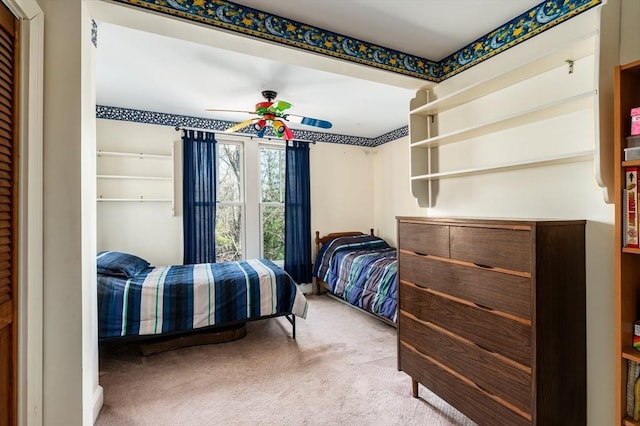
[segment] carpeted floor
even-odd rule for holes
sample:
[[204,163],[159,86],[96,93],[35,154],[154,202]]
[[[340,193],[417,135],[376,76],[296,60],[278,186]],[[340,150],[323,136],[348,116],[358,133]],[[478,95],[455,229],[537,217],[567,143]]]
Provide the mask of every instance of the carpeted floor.
[[308,296],[310,305],[307,320],[298,319],[296,340],[291,339],[291,327],[284,317],[247,323],[247,337],[231,342],[190,347],[147,356],[140,355],[135,346],[101,348],[100,363],[100,383],[104,389],[104,405],[95,426],[120,425],[452,425],[473,425],[471,421],[422,386],[419,399],[411,397],[411,380],[405,373],[397,371],[396,356],[396,329],[326,296]]

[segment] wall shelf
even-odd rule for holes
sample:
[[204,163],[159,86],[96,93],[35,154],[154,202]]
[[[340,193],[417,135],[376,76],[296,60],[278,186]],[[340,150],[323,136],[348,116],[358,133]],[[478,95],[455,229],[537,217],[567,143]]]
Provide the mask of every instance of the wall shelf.
[[412,147],[432,147],[460,141],[473,138],[495,132],[506,128],[517,127],[522,125],[555,117],[577,111],[583,109],[592,108],[596,91],[591,90],[580,94],[545,104],[474,126],[449,133],[421,140],[411,144]]
[[640,421],[636,421],[629,417],[625,417],[623,420],[623,422],[624,426],[640,426]]
[[628,347],[624,347],[622,351],[622,358],[633,361],[639,363],[640,363],[640,351],[635,349],[636,348]]
[[479,81],[450,94],[434,100],[411,110],[409,114],[427,116],[441,113],[512,85],[552,69],[564,63],[567,59],[576,60],[593,54],[595,49],[595,39],[600,33],[596,30],[561,44],[539,56],[533,57],[528,61],[520,63],[504,72]]
[[[455,170],[443,171],[452,155],[462,152],[473,144],[480,146],[485,140],[473,140],[477,137],[496,134],[496,139],[491,138],[492,147],[500,143],[507,144],[511,141],[496,133],[560,117],[579,111],[592,109],[595,116],[599,103],[599,95],[595,80],[582,73],[596,71],[578,67],[574,71],[573,62],[583,59],[588,62],[590,56],[596,56],[600,33],[597,28],[579,35],[568,35],[565,42],[558,44],[539,54],[534,54],[527,60],[515,63],[511,68],[484,77],[440,97],[436,97],[439,87],[418,91],[410,103],[409,130],[411,164],[410,179],[412,192],[420,207],[434,207],[439,189],[436,181],[442,179],[558,164],[593,160],[599,162],[598,147],[581,143],[571,149],[558,146],[545,152],[531,153],[527,159],[515,153],[496,164],[474,164],[474,157],[458,157],[452,162],[457,164],[464,163]],[[471,105],[470,110],[474,108],[495,107],[487,97],[522,82],[531,82],[532,88],[545,86],[536,86],[539,81],[547,81],[551,78],[569,79],[577,85],[570,85],[561,98],[537,105],[515,113],[505,104],[495,103],[496,113],[502,116],[465,127],[460,126],[454,131],[438,134],[438,129],[450,118],[462,123],[468,122],[466,117],[461,116],[467,109],[454,110],[459,107]],[[460,148],[442,149],[438,147],[457,143],[463,144]],[[449,114],[438,116],[443,112],[451,110]],[[580,80],[573,79],[579,72]]]
[[152,154],[137,152],[97,151],[97,202],[139,202],[170,203],[173,212],[174,194],[174,167],[173,154]]
[[97,175],[97,179],[110,179],[133,180],[153,180],[168,181],[172,181],[174,177],[160,176],[150,176],[128,175]]
[[172,158],[172,156],[167,154],[154,154],[136,153],[124,152],[106,151],[102,151],[98,150],[97,155],[99,157],[125,157],[129,158],[150,159],[163,159],[167,160]]
[[486,173],[519,169],[557,164],[562,164],[574,162],[585,161],[594,157],[595,151],[593,150],[579,152],[533,159],[522,161],[499,164],[481,167],[477,167],[445,172],[440,172],[411,177],[411,181],[426,181],[463,176],[476,175]]
[[173,202],[173,200],[171,199],[154,199],[142,198],[142,197],[138,199],[132,198],[121,198],[123,199],[115,198],[98,198],[97,201],[100,202]]

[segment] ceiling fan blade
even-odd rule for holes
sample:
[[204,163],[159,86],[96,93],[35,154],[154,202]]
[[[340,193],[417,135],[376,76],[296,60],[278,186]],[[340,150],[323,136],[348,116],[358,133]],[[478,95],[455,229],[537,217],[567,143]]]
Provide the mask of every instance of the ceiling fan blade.
[[242,122],[235,124],[237,125],[232,126],[225,130],[225,132],[234,132],[243,128],[251,124],[258,119],[254,118],[251,118]]
[[241,110],[220,109],[209,108],[207,109],[205,109],[205,111],[218,112],[223,112],[238,113],[242,113],[255,114],[255,111]]
[[283,139],[288,141],[294,139],[294,136],[292,131],[285,125],[285,130],[283,134]]
[[271,106],[268,108],[272,111],[279,112],[281,112],[292,107],[292,103],[291,105],[290,103],[285,101],[278,100],[273,102]]
[[332,123],[328,121],[324,120],[307,117],[291,114],[286,114],[283,118],[288,121],[292,122],[321,128],[328,129],[332,127]]

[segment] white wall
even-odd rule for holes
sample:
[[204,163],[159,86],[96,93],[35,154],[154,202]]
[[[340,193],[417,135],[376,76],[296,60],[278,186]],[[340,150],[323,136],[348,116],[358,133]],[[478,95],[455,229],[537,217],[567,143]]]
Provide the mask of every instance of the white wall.
[[[174,214],[172,210],[172,204],[168,202],[106,202],[98,202],[97,219],[97,251],[114,250],[132,253],[144,258],[154,265],[162,265],[181,264],[183,252],[182,237],[182,217]],[[114,120],[97,119],[97,149],[103,151],[126,152],[168,155],[172,154],[174,143],[180,141],[180,133],[170,126],[162,126]],[[104,159],[111,163],[129,161],[127,159],[109,157]],[[115,181],[108,184],[126,185],[127,181]],[[151,184],[169,185],[172,183],[159,181]],[[178,175],[174,186],[179,189],[180,183]],[[182,192],[177,192],[178,199]],[[129,163],[133,168],[137,165]],[[156,167],[162,166],[156,163]]]
[[98,377],[95,295],[95,123],[94,114],[95,106],[90,19],[83,0],[39,0],[45,15],[44,112],[44,223],[43,344],[43,383],[42,420],[44,424],[59,425],[92,424],[95,405],[101,403],[101,390],[97,384]]
[[640,32],[638,29],[638,23],[640,20],[640,2],[636,0],[621,0],[621,24],[620,47],[620,64],[624,64],[635,61],[640,60]]
[[[373,158],[375,153],[372,149],[347,145],[319,143],[311,145],[310,158],[311,165],[312,231],[318,230],[322,234],[339,230],[359,230],[365,233],[374,226]],[[134,253],[157,265],[182,264],[182,217],[179,207],[173,216],[170,203],[142,202],[99,202],[97,221],[97,250],[118,250]],[[170,154],[174,142],[180,140],[180,135],[173,127],[104,119],[97,119],[97,139],[98,151],[139,152],[155,154]],[[181,198],[181,184],[176,182],[175,191],[176,205]],[[176,173],[176,180],[180,179],[180,173]],[[180,171],[179,159],[176,168]]]
[[317,143],[311,146],[310,158],[311,178],[311,205],[312,213],[311,222],[312,232],[318,231],[323,235],[331,232],[346,231],[360,231],[368,233],[370,228],[374,228],[374,203],[373,160],[376,152],[370,148],[347,145],[324,143]]

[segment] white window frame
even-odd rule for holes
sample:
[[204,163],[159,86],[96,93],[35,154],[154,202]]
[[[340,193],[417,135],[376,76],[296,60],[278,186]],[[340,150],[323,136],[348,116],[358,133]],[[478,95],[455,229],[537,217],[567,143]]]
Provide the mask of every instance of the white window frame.
[[[260,226],[259,228],[260,256],[264,258],[263,223],[263,207],[270,206],[282,206],[284,210],[284,190],[282,194],[282,203],[274,202],[262,202],[262,196],[261,191],[262,187],[261,183],[260,162],[260,152],[261,148],[268,148],[281,150],[285,153],[285,146],[284,142],[262,142],[258,144],[258,154],[257,158],[258,178],[257,184],[258,194],[257,203],[258,201],[258,211],[259,215],[258,218]],[[277,260],[273,262],[281,267],[284,267],[284,260]],[[286,155],[285,157],[285,168],[286,166]],[[283,189],[285,184],[283,181]]]
[[[282,203],[261,203],[260,148],[265,147],[285,149],[284,141],[270,140],[266,139],[262,140],[252,137],[233,135],[216,134],[217,144],[235,144],[241,146],[241,202],[223,202],[218,200],[218,207],[240,205],[242,210],[241,240],[243,259],[263,258],[263,248],[262,205],[284,205],[284,198]],[[216,150],[216,166],[219,171],[219,160],[218,150]],[[277,266],[284,266],[284,261],[276,261]]]

